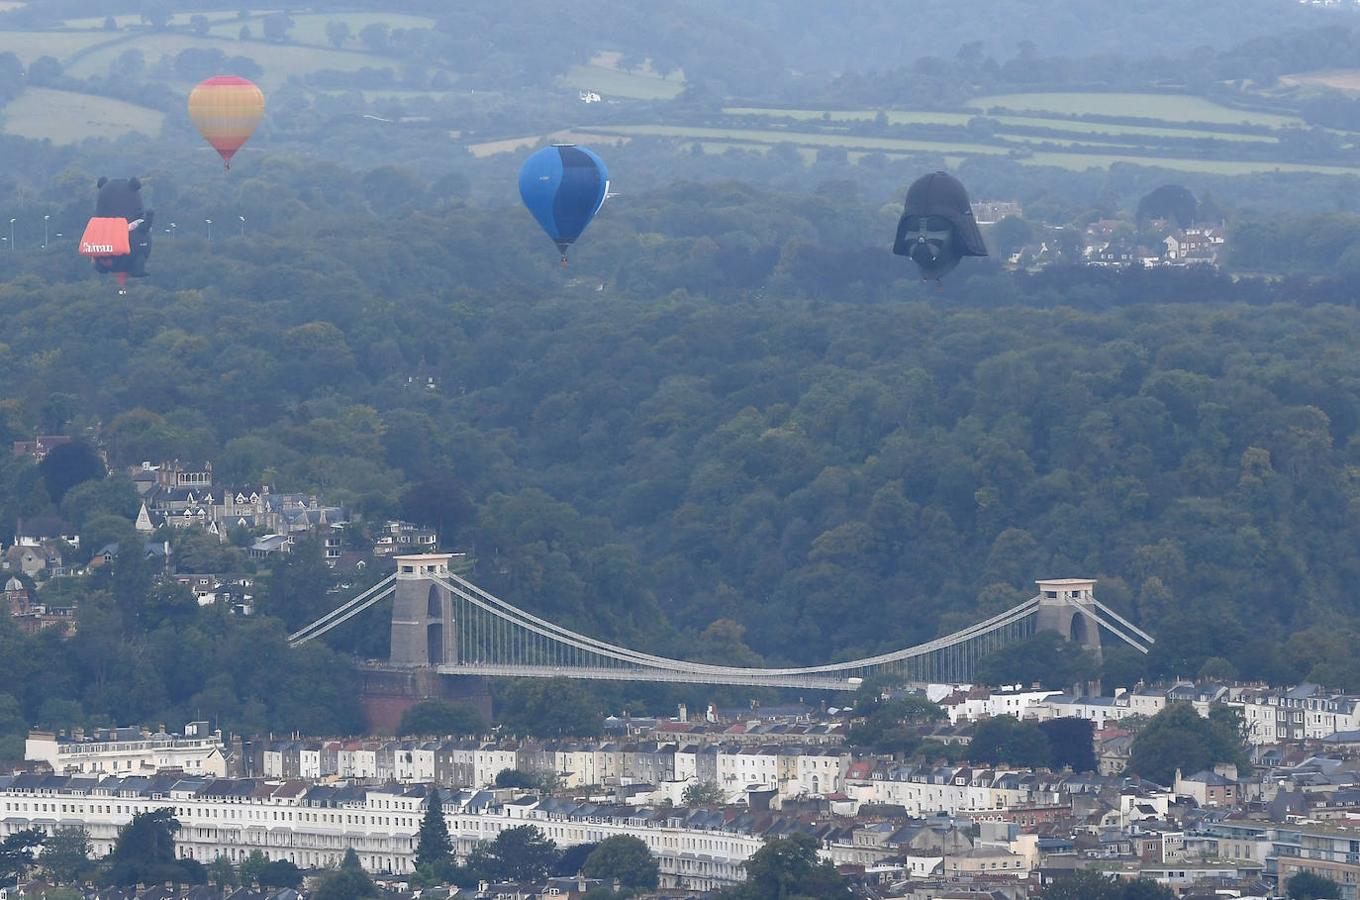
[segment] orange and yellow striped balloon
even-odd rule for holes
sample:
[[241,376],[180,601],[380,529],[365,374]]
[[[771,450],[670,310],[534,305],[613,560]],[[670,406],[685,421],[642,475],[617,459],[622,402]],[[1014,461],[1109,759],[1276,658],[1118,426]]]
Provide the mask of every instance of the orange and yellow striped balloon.
[[256,85],[247,79],[234,76],[215,76],[202,82],[194,88],[188,99],[188,113],[200,133],[221,156],[228,169],[233,156],[253,133],[262,118],[264,110],[264,95]]

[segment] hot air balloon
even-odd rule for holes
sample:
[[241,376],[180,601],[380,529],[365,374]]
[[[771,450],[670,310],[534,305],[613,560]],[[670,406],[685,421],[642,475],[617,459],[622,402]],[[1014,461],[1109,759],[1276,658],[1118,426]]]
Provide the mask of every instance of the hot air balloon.
[[154,211],[144,209],[140,192],[141,184],[138,178],[112,179],[101,177],[96,184],[99,190],[94,217],[89,220],[78,247],[78,253],[91,259],[95,269],[102,274],[114,273],[121,288],[126,284],[127,276],[144,277],[146,261],[150,252]]
[[899,222],[893,252],[898,255],[908,256],[917,264],[923,279],[939,279],[953,269],[964,256],[988,256],[987,250],[973,215],[967,192],[961,182],[944,172],[938,172],[918,178],[908,189],[904,212]]
[[260,89],[247,79],[234,76],[215,76],[202,82],[194,88],[188,99],[188,113],[200,133],[221,156],[228,170],[233,156],[253,133],[262,118],[264,110],[264,96]]
[[524,164],[519,175],[519,189],[524,204],[562,253],[562,265],[567,265],[567,249],[587,227],[605,200],[609,185],[607,169],[602,160],[590,150],[570,144],[555,144],[534,153]]

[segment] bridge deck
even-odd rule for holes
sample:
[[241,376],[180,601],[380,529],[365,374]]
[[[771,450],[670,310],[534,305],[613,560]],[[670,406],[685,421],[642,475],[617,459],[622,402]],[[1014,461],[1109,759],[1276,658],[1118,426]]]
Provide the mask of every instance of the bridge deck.
[[736,675],[722,673],[695,673],[675,671],[595,667],[559,667],[473,663],[439,665],[438,670],[441,674],[544,678],[563,677],[605,680],[739,685],[773,687],[784,687],[839,691],[856,691],[860,685],[860,679],[835,678],[811,676]]

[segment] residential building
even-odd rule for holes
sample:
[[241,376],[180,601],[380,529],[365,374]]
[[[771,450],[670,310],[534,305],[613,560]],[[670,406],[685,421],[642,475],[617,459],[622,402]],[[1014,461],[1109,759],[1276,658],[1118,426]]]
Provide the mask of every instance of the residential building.
[[72,734],[59,734],[48,731],[31,731],[25,743],[25,759],[47,762],[56,774],[119,774],[146,775],[170,768],[193,774],[224,775],[226,771],[224,747],[221,732],[210,731],[207,722],[193,722],[186,726],[182,736],[136,728],[100,729],[88,735],[78,731]]

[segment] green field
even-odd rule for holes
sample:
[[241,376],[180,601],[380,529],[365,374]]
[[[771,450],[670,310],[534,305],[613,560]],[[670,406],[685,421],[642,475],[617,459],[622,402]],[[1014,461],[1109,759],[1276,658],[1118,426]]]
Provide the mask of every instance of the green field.
[[[1065,119],[1010,115],[988,116],[1003,125],[1048,128],[1086,136],[1104,135],[1117,140],[1122,137],[1151,137],[1209,138],[1230,141],[1274,142],[1278,139],[1269,136],[1207,130],[1203,129],[1097,123]],[[883,110],[891,125],[934,125],[963,126],[982,113]],[[786,117],[801,121],[824,121],[824,111],[737,107],[723,109],[724,114],[739,116]],[[878,110],[825,111],[830,121],[871,121],[878,115]]]
[[[880,110],[811,110],[743,107],[727,107],[722,110],[725,115],[789,118],[799,121],[822,121],[839,122],[870,121],[876,118]],[[890,125],[938,125],[963,126],[976,117],[978,113],[960,113],[925,111],[882,110]]]
[[[858,151],[902,155],[929,153],[951,156],[1004,155],[1011,152],[1004,148],[975,143],[863,137],[799,132],[776,129],[771,130],[654,125],[580,126],[575,132],[584,136],[591,134],[681,138],[703,146],[706,152],[719,152],[725,146],[756,148],[783,143],[794,144],[806,156],[820,147],[841,147]],[[1230,175],[1270,172],[1304,172],[1341,175],[1360,175],[1360,167],[1286,163],[1267,161],[1235,161],[1205,160],[1124,153],[1082,153],[1055,151],[1037,151],[1017,159],[1020,164],[1052,166],[1078,171],[1124,163],[1198,173]]]
[[0,31],[0,53],[13,52],[26,66],[41,56],[50,56],[62,60],[83,49],[109,40],[117,36],[101,32],[27,31]]
[[152,136],[159,134],[164,116],[161,112],[121,101],[72,92],[40,88],[28,88],[21,96],[0,110],[3,120],[3,128],[6,133],[32,139],[47,139],[56,144],[70,144],[89,138],[115,138],[131,132],[138,132]]
[[1230,108],[1199,97],[1184,95],[1137,93],[1054,92],[992,95],[971,101],[969,107],[984,110],[1000,107],[1008,110],[1066,115],[1095,115],[1155,119],[1170,122],[1203,122],[1219,124],[1249,124],[1276,128],[1302,124],[1301,120],[1293,117]]
[[573,67],[559,80],[568,87],[583,90],[592,90],[602,95],[603,99],[619,98],[643,100],[669,100],[680,94],[685,88],[684,80],[674,77],[665,79],[652,75],[623,72],[609,67],[577,65]]
[[353,71],[366,67],[396,66],[395,62],[364,53],[304,46],[269,44],[258,41],[232,41],[182,34],[157,33],[139,36],[93,52],[82,58],[69,68],[67,74],[79,78],[103,74],[120,54],[130,49],[138,49],[145,55],[147,68],[153,68],[161,57],[174,57],[184,50],[196,47],[218,49],[230,56],[237,55],[253,59],[263,67],[264,75],[260,80],[263,87],[279,86],[293,76],[303,76],[321,69]]
[[1052,166],[1078,171],[1094,168],[1107,168],[1116,162],[1186,172],[1219,175],[1238,175],[1277,172],[1303,172],[1334,175],[1360,175],[1360,168],[1338,166],[1246,161],[1204,160],[1127,155],[1048,152],[1038,152],[1019,161],[1024,164]]
[[727,141],[762,144],[789,143],[804,147],[835,147],[871,151],[909,153],[958,153],[980,155],[1005,155],[1008,151],[1003,148],[975,143],[865,137],[775,130],[709,128],[695,126],[626,125],[622,126],[594,126],[577,128],[577,132],[637,136],[689,138],[700,141]]

